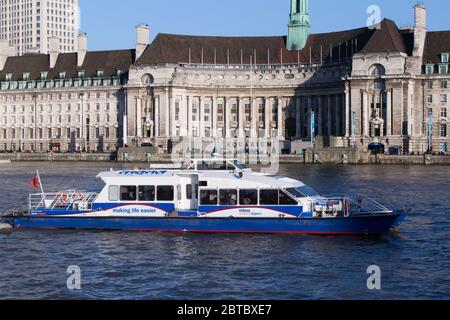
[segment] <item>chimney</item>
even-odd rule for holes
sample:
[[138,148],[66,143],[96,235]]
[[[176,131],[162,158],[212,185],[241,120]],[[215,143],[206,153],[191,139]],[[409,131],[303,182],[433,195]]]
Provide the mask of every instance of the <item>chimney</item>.
[[136,26],[136,36],[137,34],[136,41],[136,61],[141,57],[148,45],[150,36],[150,29],[148,25],[141,25],[143,24]]
[[5,66],[7,59],[12,56],[16,56],[16,48],[10,45],[8,41],[6,40],[2,40],[4,41],[0,41],[0,70],[3,70]]
[[77,66],[80,67],[83,65],[85,57],[87,53],[87,46],[88,38],[86,33],[80,33],[78,36],[78,41],[77,60]]
[[60,42],[59,38],[55,37],[49,37],[49,45],[50,65],[50,69],[54,68],[56,64],[60,50]]
[[426,7],[422,4],[418,4],[414,6],[415,21],[414,30],[414,49],[413,56],[418,57],[423,57],[426,36],[427,30],[427,12]]

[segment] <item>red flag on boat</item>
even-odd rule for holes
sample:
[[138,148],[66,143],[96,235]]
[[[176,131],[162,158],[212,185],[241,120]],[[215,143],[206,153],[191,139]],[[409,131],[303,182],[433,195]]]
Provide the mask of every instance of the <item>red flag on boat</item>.
[[30,180],[29,186],[33,189],[35,189],[41,186],[40,175],[39,177],[39,172],[37,171],[35,175],[31,181]]

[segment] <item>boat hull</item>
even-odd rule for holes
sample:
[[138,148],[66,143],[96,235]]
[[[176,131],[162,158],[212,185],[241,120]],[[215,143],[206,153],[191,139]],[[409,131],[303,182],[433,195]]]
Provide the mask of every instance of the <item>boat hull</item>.
[[359,235],[384,234],[391,230],[401,216],[397,214],[387,214],[385,215],[350,217],[346,218],[316,219],[306,218],[300,219],[248,218],[218,218],[182,217],[164,217],[160,218],[146,217],[83,217],[33,216],[13,217],[13,223],[15,228],[66,229],[113,230],[144,231],[175,232],[222,233],[237,233],[300,234],[354,234]]

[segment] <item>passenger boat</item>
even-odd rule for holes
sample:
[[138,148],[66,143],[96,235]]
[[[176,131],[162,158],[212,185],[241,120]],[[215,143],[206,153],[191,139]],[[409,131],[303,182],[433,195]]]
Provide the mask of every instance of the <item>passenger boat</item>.
[[103,172],[97,175],[106,184],[100,193],[75,190],[65,191],[50,194],[44,193],[30,195],[28,212],[7,216],[15,228],[78,229],[123,230],[142,231],[224,233],[271,233],[332,235],[337,234],[380,235],[398,227],[405,217],[404,213],[391,211],[372,199],[361,197],[324,197],[302,182],[285,177],[269,175],[253,171],[235,160],[219,159],[200,159],[183,166],[167,165],[152,166],[145,170],[127,170]]

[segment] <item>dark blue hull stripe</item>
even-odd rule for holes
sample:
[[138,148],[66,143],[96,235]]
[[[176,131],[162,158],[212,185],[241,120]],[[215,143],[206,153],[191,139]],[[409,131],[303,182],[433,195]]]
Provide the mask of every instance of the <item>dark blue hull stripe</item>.
[[76,229],[124,230],[149,231],[188,232],[227,232],[234,233],[238,232],[247,233],[287,233],[310,234],[385,234],[394,226],[400,215],[393,214],[391,215],[326,219],[282,219],[260,218],[234,218],[230,219],[218,218],[200,218],[194,217],[178,218],[148,218],[110,217],[106,218],[74,217],[14,217],[14,226],[18,228]]

